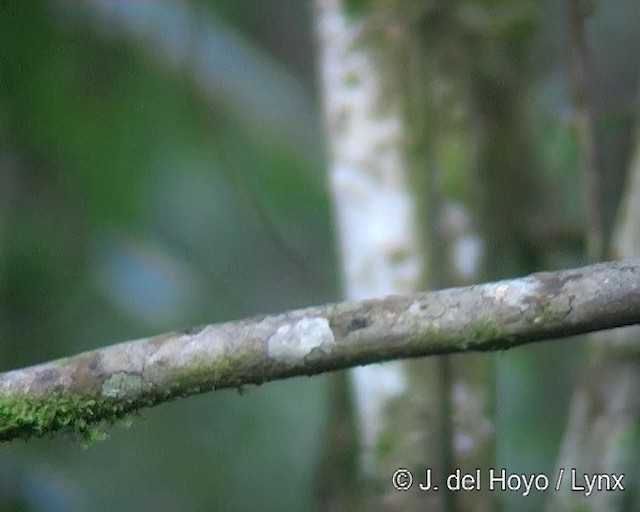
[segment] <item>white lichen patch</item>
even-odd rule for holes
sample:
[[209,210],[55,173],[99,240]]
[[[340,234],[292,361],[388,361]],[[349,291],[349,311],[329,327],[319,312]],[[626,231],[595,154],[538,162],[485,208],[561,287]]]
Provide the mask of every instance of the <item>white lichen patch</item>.
[[329,353],[336,340],[327,320],[327,319],[319,317],[305,317],[291,325],[284,325],[278,328],[275,334],[269,338],[267,345],[268,355],[273,358],[288,361],[303,358],[315,349],[319,349]]
[[504,282],[492,283],[483,285],[483,297],[492,298],[507,305],[518,309],[523,312],[527,310],[529,306],[527,299],[536,293],[536,284],[529,278],[523,278],[510,281],[508,283]]
[[420,315],[422,312],[422,308],[420,303],[416,301],[412,302],[412,303],[407,310],[408,313],[416,315]]

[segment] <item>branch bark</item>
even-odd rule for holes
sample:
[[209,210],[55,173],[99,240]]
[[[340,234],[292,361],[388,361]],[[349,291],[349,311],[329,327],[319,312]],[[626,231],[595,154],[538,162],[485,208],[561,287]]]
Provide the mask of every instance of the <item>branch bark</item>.
[[504,350],[521,344],[640,323],[640,260],[628,260],[551,273],[538,273],[523,278],[430,292],[361,301],[349,301],[214,325],[127,342],[26,368],[0,374],[0,440],[39,436],[51,431],[64,430],[91,437],[94,425],[103,421],[112,422],[140,408],[156,405],[168,400],[217,389],[237,387],[300,375],[309,375],[388,360],[459,352]]

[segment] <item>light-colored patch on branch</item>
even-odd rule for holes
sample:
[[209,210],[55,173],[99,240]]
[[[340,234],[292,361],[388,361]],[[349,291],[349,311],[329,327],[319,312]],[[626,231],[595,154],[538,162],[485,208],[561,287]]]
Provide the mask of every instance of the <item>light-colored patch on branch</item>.
[[289,361],[303,358],[316,349],[329,353],[335,341],[334,335],[330,328],[328,321],[324,318],[312,318],[304,317],[293,325],[284,325],[278,328],[275,334],[269,338],[267,345],[269,356],[279,360]]

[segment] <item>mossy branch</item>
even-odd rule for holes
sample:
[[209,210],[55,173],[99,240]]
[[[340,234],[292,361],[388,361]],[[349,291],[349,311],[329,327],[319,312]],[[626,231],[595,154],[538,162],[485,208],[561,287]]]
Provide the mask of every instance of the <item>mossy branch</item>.
[[273,316],[265,316],[214,325],[127,342],[26,368],[0,374],[0,440],[38,436],[57,430],[76,432],[86,438],[95,432],[93,427],[103,421],[110,423],[140,408],[152,406],[172,399],[223,388],[237,387],[300,375],[309,375],[388,360],[458,352],[503,350],[522,344],[640,323],[640,260],[630,260],[471,286],[410,295],[317,306]]

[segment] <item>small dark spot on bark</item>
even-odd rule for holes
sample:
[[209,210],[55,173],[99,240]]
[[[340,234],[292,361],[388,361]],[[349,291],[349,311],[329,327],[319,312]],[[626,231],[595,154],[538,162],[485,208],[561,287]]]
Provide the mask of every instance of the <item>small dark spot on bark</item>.
[[583,277],[582,272],[567,272],[561,275],[556,274],[554,273],[542,272],[534,274],[534,276],[542,286],[541,292],[545,295],[550,296],[556,296],[562,293],[565,284],[570,281],[579,279]]
[[199,326],[193,327],[189,327],[181,331],[181,334],[191,336],[193,336],[197,334],[203,330],[208,326],[204,325],[201,325]]
[[46,389],[56,382],[59,377],[59,371],[56,369],[45,369],[37,373],[37,383],[38,387],[42,389]]
[[348,331],[350,332],[365,328],[368,326],[368,322],[366,318],[364,317],[353,317],[349,323],[348,327]]

